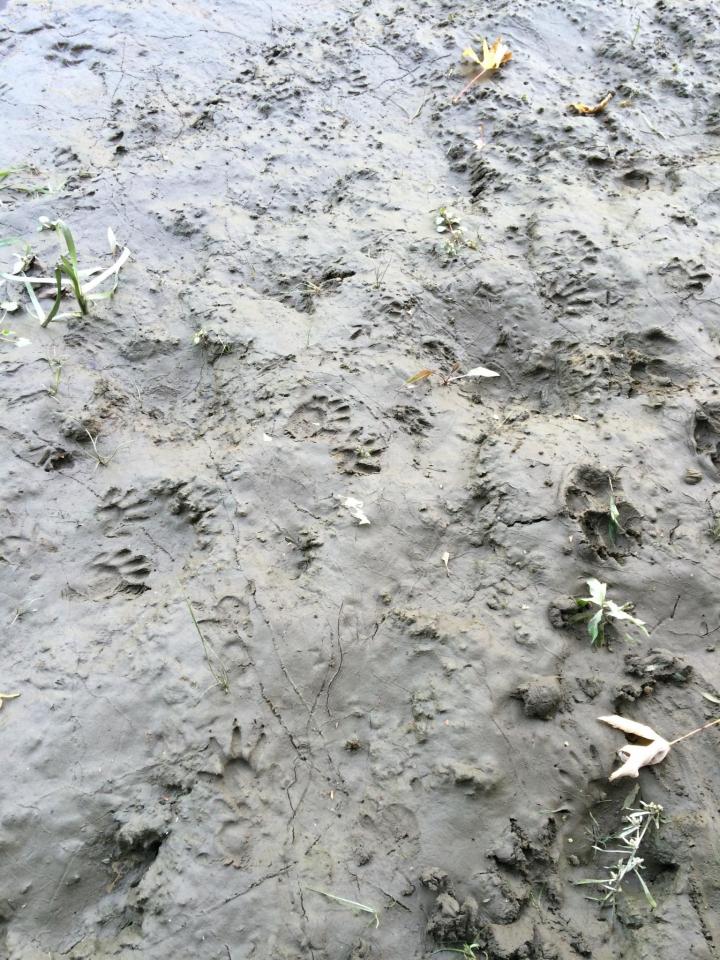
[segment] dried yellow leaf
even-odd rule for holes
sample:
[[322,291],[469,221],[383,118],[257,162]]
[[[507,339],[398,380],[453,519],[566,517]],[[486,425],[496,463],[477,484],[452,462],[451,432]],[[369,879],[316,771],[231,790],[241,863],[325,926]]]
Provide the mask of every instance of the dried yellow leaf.
[[512,53],[507,46],[503,43],[502,38],[497,38],[491,46],[488,46],[487,42],[483,37],[483,57],[481,63],[483,71],[488,71],[497,69],[503,64],[512,58]]
[[512,52],[503,42],[502,38],[497,38],[490,46],[483,37],[483,46],[482,59],[471,46],[463,50],[462,56],[478,66],[479,70],[471,79],[467,85],[454,97],[452,102],[455,103],[486,74],[496,70],[503,64],[512,58]]
[[609,92],[603,99],[593,106],[589,106],[581,102],[573,103],[569,105],[569,109],[580,115],[595,115],[603,111],[609,103],[613,96],[613,92]]
[[467,46],[462,53],[462,57],[475,63],[478,65],[481,65],[481,61],[479,57],[472,47]]

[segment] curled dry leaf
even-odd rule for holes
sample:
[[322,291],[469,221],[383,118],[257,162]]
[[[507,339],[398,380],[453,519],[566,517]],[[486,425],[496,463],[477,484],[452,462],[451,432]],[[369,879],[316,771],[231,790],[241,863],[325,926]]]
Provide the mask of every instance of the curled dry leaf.
[[444,551],[441,556],[441,559],[444,564],[446,572],[449,577],[449,564],[450,554],[448,551]]
[[613,96],[613,92],[609,92],[603,99],[593,106],[589,106],[581,102],[569,104],[569,109],[573,110],[576,114],[583,115],[595,115],[601,112],[606,108]]
[[624,763],[610,775],[610,781],[627,776],[637,778],[641,767],[659,763],[666,757],[672,744],[658,734],[650,727],[616,715],[599,717],[599,720],[644,742],[640,744],[627,744],[618,751],[619,756]]
[[419,371],[407,379],[405,382],[406,385],[411,386],[431,376],[435,372],[431,369],[424,368]]
[[476,367],[465,373],[453,376],[449,378],[449,382],[462,379],[475,377],[490,378],[501,376],[499,373],[483,367]]
[[348,509],[352,517],[358,521],[358,525],[369,525],[370,521],[367,517],[363,510],[363,501],[357,499],[352,497],[347,497],[342,501],[344,506]]

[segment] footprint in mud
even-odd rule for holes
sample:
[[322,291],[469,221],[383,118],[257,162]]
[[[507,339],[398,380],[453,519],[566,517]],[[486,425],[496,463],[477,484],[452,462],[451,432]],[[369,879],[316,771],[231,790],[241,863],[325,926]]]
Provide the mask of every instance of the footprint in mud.
[[349,84],[348,94],[351,96],[359,96],[365,93],[369,85],[368,77],[363,71],[357,68],[351,68],[343,73],[344,81]]
[[480,201],[491,190],[499,190],[506,189],[506,184],[498,183],[499,179],[499,173],[483,159],[477,157],[471,165],[469,178],[470,182],[469,190],[472,201]]
[[90,562],[90,568],[94,573],[92,589],[107,597],[120,593],[136,595],[151,589],[146,582],[152,571],[152,565],[148,558],[125,547],[99,554]]
[[384,293],[377,299],[373,305],[372,310],[372,315],[386,315],[392,317],[412,317],[418,304],[418,298],[407,291],[399,290],[393,293]]
[[529,228],[529,237],[531,241],[531,258],[542,265],[556,270],[574,268],[581,266],[585,267],[597,264],[601,250],[586,234],[577,230],[565,230],[555,235],[538,235],[537,226],[534,222]]
[[52,45],[49,52],[45,55],[45,59],[52,61],[59,61],[62,66],[72,66],[81,64],[85,59],[86,52],[94,49],[91,44],[79,42],[77,43],[70,43],[61,39]]
[[671,261],[659,269],[658,273],[665,278],[668,285],[675,291],[688,293],[688,296],[701,293],[712,279],[712,275],[707,270],[703,262],[692,260],[682,260],[675,256]]
[[346,429],[350,421],[350,404],[342,398],[332,398],[325,394],[317,393],[301,405],[290,415],[284,431],[296,440],[307,439],[317,436],[336,434]]
[[677,360],[677,341],[657,327],[640,333],[622,333],[605,344],[580,345],[561,338],[536,346],[529,352],[527,373],[529,378],[537,384],[538,394],[543,405],[562,403],[564,409],[570,397],[586,397],[593,388],[601,389],[604,394],[632,397],[638,395],[665,397],[682,389],[689,381],[689,373]]
[[[632,334],[620,335],[616,344],[618,349],[630,364],[629,377],[628,396],[638,394],[665,394],[682,388],[689,380],[688,371],[674,360],[677,354],[677,341],[659,328],[652,328],[639,335]],[[661,354],[666,354],[667,359]]]
[[117,487],[113,487],[108,490],[103,498],[103,503],[98,512],[103,519],[119,523],[125,521],[140,521],[149,519],[152,514],[151,499],[134,488],[123,490]]
[[404,430],[411,435],[418,435],[423,436],[427,434],[433,424],[419,407],[408,405],[397,405],[389,411],[392,417],[399,422]]
[[366,435],[362,429],[356,429],[351,431],[346,441],[333,447],[331,453],[336,461],[338,469],[343,473],[353,475],[371,474],[380,472],[381,468],[379,460],[387,445],[384,441],[374,435]]
[[[262,758],[265,736],[264,725],[254,723],[247,736],[243,735],[239,724],[235,720],[228,752],[221,751],[222,770],[217,779],[217,787],[229,814],[225,817],[216,835],[216,842],[227,866],[239,869],[258,866],[258,859],[270,864],[278,856],[285,837],[275,829],[271,832],[263,828],[266,822],[273,822],[276,814],[264,785]],[[271,784],[273,794],[287,804],[286,796],[279,784]],[[258,855],[258,845],[262,852]]]
[[[583,533],[582,547],[590,551],[592,559],[612,557],[621,562],[630,555],[640,542],[640,513],[628,502],[622,499],[622,482],[606,470],[589,465],[580,465],[574,471],[565,490],[565,502],[568,515],[578,521]],[[619,515],[618,525],[611,524],[611,495],[614,499]]]
[[550,279],[543,291],[545,296],[562,309],[562,312],[568,315],[577,315],[581,314],[590,307],[596,298],[583,280],[576,276],[561,276]]
[[71,463],[74,459],[74,454],[60,444],[45,440],[38,436],[36,441],[27,442],[26,450],[23,454],[17,453],[21,458],[48,472],[64,467]]
[[410,861],[420,853],[419,831],[417,818],[410,808],[397,802],[385,805],[368,801],[365,809],[359,818],[359,830],[354,831],[352,837],[355,848],[362,847],[369,855],[368,860],[378,853],[382,858],[393,857],[397,862]]
[[699,406],[693,417],[693,438],[696,454],[708,457],[715,468],[720,470],[720,403],[713,402]]
[[711,135],[716,136],[720,135],[720,105],[709,112],[706,118],[706,132]]

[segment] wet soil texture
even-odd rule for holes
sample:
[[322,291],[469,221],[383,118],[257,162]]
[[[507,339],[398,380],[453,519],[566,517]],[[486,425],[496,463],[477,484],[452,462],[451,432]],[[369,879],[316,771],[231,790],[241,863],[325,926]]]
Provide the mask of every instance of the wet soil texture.
[[[37,218],[61,218],[73,228],[81,266],[109,263],[107,227],[133,251],[113,299],[94,304],[89,316],[39,325],[21,284],[11,288],[20,305],[3,318],[2,369],[2,693],[2,743],[0,955],[11,960],[247,960],[426,960],[437,950],[469,944],[485,960],[716,960],[720,954],[718,730],[679,744],[662,764],[642,771],[634,799],[661,803],[666,821],[643,850],[655,911],[631,878],[612,916],[576,885],[614,861],[592,845],[617,830],[633,780],[607,781],[623,736],[595,719],[619,711],[672,738],[717,715],[718,692],[720,452],[718,227],[720,107],[718,7],[702,0],[451,3],[445,0],[53,2],[7,4],[0,33],[1,166],[14,170],[0,184],[0,255],[6,272],[30,243],[27,270],[52,270],[60,242]],[[647,624],[650,638],[607,628],[607,647],[595,651],[571,612],[590,575]],[[461,50],[502,35],[514,58],[452,103],[467,80]],[[614,92],[598,116],[573,116],[567,105]],[[501,375],[444,382],[442,376],[481,365]],[[404,381],[422,368],[440,371],[408,388]],[[611,484],[620,524],[610,524]]]

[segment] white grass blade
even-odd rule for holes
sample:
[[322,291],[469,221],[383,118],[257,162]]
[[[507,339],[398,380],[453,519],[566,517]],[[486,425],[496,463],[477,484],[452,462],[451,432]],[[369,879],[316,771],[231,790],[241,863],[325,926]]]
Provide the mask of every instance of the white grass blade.
[[84,287],[83,293],[87,294],[93,290],[111,276],[117,275],[122,267],[130,257],[130,250],[126,246],[116,261],[93,280]]
[[46,314],[41,305],[30,283],[26,281],[25,285],[30,299],[36,314],[41,323],[43,325],[46,319]]

